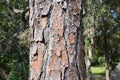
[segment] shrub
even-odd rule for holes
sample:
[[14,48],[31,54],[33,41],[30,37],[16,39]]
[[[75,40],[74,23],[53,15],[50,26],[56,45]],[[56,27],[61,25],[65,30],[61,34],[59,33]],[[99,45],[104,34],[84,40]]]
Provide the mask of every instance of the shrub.
[[105,64],[105,58],[104,57],[100,57],[99,56],[98,61],[101,66],[104,66]]

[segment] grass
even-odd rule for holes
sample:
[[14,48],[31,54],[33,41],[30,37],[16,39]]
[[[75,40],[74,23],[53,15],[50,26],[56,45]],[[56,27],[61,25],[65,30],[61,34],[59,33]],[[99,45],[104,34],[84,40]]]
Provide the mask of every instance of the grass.
[[92,66],[91,69],[93,75],[104,75],[105,73],[105,67],[97,66]]

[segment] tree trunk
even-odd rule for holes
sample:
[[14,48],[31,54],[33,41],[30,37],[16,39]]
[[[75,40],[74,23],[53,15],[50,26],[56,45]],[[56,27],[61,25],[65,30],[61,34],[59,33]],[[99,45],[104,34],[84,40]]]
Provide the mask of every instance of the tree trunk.
[[[3,68],[0,67],[0,77],[3,77],[2,78],[2,80],[6,80],[8,76]],[[1,79],[1,78],[0,78],[0,79]]]
[[30,71],[29,80],[85,80],[85,71],[84,52],[84,44],[82,24],[82,11],[81,0],[35,0],[30,0],[29,4],[30,6],[30,16],[29,20],[30,28],[30,38],[31,43],[30,50],[30,57],[29,55],[30,63]]
[[88,80],[91,80],[92,78],[91,66],[92,54],[92,46],[91,43],[88,49],[88,58],[89,62],[88,71]]
[[86,64],[87,62],[86,67],[88,69],[86,69],[88,73],[88,80],[92,80],[92,76],[91,67],[92,55],[93,51],[93,47],[94,39],[93,41],[94,33],[94,29],[96,28],[92,27],[88,29],[88,34],[86,31],[86,35],[90,38],[90,41],[87,51],[88,54],[86,55],[88,56],[87,59],[88,57]]
[[108,21],[104,20],[104,19],[103,17],[104,29],[104,47],[105,59],[105,72],[106,80],[110,80],[109,75],[110,75],[109,68],[109,57],[108,50],[107,37],[107,33],[106,35],[107,31],[107,25],[108,27],[107,22]]

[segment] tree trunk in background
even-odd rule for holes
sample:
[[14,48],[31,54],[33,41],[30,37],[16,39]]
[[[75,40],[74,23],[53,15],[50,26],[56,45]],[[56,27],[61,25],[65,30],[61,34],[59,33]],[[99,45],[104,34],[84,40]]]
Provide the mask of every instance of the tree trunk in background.
[[109,77],[110,74],[109,69],[109,57],[108,50],[107,37],[107,33],[106,35],[107,31],[107,25],[108,27],[107,22],[107,21],[103,19],[104,27],[103,25],[104,31],[104,47],[105,59],[105,72],[106,80],[110,80]]
[[92,56],[92,48],[91,43],[88,49],[88,58],[89,62],[88,71],[88,80],[91,80],[92,78],[91,66]]
[[[6,80],[8,76],[3,68],[0,67],[0,80],[5,80]],[[2,78],[3,79],[1,79],[1,78]]]
[[30,6],[30,17],[29,21],[30,27],[30,34],[31,40],[30,38],[31,43],[30,50],[30,57],[29,55],[30,63],[30,71],[29,80],[85,80],[85,72],[84,51],[84,42],[82,25],[82,11],[81,0],[35,0],[30,0],[29,4]]
[[88,73],[88,80],[92,80],[92,75],[91,68],[91,64],[93,51],[93,47],[94,39],[93,41],[94,33],[95,28],[93,27],[92,27],[88,29],[88,33],[86,30],[85,34],[90,38],[90,42],[87,50],[88,55],[87,53],[87,59],[86,64],[87,62],[86,67],[88,69],[86,69]]

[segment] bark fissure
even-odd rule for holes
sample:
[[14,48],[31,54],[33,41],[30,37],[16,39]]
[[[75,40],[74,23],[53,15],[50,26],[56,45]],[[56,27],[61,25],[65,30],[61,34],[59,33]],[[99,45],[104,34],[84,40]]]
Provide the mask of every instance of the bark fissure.
[[[64,19],[63,23],[64,21],[63,25],[64,23],[63,30],[63,37],[65,41],[65,47],[68,60],[68,67],[70,63],[69,60],[69,55],[68,57],[69,53],[68,55],[67,43],[67,39],[65,33],[66,35],[66,31],[67,27],[65,23],[65,21],[66,17],[64,16],[68,16],[64,14],[63,16],[64,18],[62,19]],[[65,72],[66,72],[66,71],[65,70]]]
[[76,72],[78,76],[79,80],[82,80],[80,78],[80,74],[79,67],[80,67],[78,63],[79,63],[79,60],[77,60],[77,57],[79,53],[77,53],[77,46],[79,43],[78,42],[79,36],[78,38],[80,29],[79,27],[81,26],[77,27],[76,35],[75,40],[76,44],[75,45],[76,52],[77,54],[75,56],[75,60],[76,64],[75,62],[76,70]]

